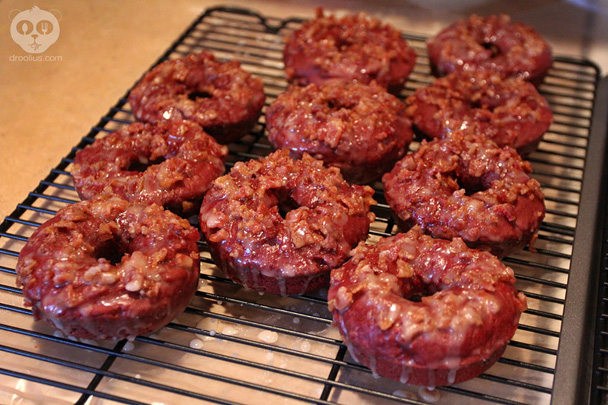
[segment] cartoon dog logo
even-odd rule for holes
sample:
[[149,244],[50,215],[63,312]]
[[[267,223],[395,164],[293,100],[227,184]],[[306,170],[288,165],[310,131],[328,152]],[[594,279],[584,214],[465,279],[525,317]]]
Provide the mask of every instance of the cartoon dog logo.
[[35,6],[30,9],[25,11],[13,10],[9,17],[16,13],[11,19],[12,21],[10,31],[13,40],[24,50],[29,53],[41,53],[47,50],[51,45],[57,41],[60,31],[59,22],[57,17],[61,18],[61,14],[56,10],[46,11]]

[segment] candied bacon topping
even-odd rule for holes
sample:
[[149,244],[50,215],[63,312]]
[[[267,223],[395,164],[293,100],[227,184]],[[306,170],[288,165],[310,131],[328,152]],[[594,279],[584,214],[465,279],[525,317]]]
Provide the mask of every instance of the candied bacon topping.
[[534,150],[553,121],[553,115],[547,101],[536,89],[533,85],[517,77],[503,79],[496,74],[483,71],[454,73],[436,80],[433,84],[419,89],[405,101],[408,106],[406,111],[418,131],[431,138],[442,138],[450,135],[452,131],[468,127],[494,141],[500,146],[510,146],[516,149],[523,157]]
[[265,101],[263,81],[243,69],[238,61],[219,62],[211,52],[203,50],[199,53],[192,53],[184,57],[165,61],[156,66],[142,78],[129,94],[128,100],[136,119],[148,122],[156,122],[166,120],[192,120],[200,125],[221,143],[226,144],[244,135],[255,125]]
[[435,74],[439,76],[443,76],[454,71],[476,70],[481,69],[490,71],[505,77],[516,75],[520,76],[536,85],[540,85],[547,71],[551,67],[553,60],[550,47],[535,29],[520,22],[513,22],[507,14],[484,16],[473,15],[466,19],[461,19],[443,30],[428,41],[427,46],[430,60]]
[[117,197],[77,202],[64,208],[37,229],[22,250],[16,268],[18,285],[23,286],[26,307],[31,306],[36,319],[44,319],[68,335],[83,338],[118,339],[135,336],[153,331],[165,325],[185,308],[197,289],[199,270],[198,231],[185,220],[157,205],[131,204]]
[[[262,281],[251,279],[251,274],[283,281],[298,276],[314,277],[342,264],[350,251],[358,242],[365,239],[374,216],[370,211],[370,205],[374,204],[372,188],[365,186],[350,186],[342,177],[337,168],[325,168],[322,162],[305,154],[301,160],[293,160],[285,149],[260,159],[237,163],[228,174],[217,179],[205,198],[200,212],[200,225],[216,261],[237,281],[251,288],[265,290]],[[282,294],[300,294],[306,291],[285,289]]]
[[346,180],[352,183],[364,184],[379,179],[382,174],[391,169],[396,162],[405,154],[413,136],[410,123],[405,114],[405,106],[398,98],[390,94],[374,82],[369,85],[337,79],[325,81],[322,85],[311,84],[304,87],[292,86],[272,103],[266,112],[267,129],[269,141],[277,148],[289,149],[292,156],[300,158],[304,152],[324,161],[326,165],[338,167]]
[[168,208],[174,208],[181,212],[189,212],[198,210],[204,194],[211,186],[213,180],[224,173],[225,168],[224,163],[229,150],[225,146],[220,145],[197,124],[189,121],[172,121],[155,124],[143,123],[135,123],[125,126],[79,151],[76,155],[72,173],[76,189],[82,199],[90,199],[98,195],[111,193],[133,202],[157,203]]
[[406,233],[382,239],[375,245],[361,244],[353,250],[351,259],[339,268],[332,271],[328,302],[336,324],[352,354],[376,373],[404,382],[422,385],[448,385],[475,377],[493,364],[515,332],[521,314],[526,308],[526,297],[514,288],[515,279],[513,271],[490,253],[471,249],[458,238],[451,241],[436,239],[424,234],[418,226]]
[[334,16],[324,16],[322,9],[318,9],[316,18],[306,22],[288,38],[283,54],[287,79],[300,84],[318,83],[331,78],[341,78],[368,83],[373,80],[393,93],[398,94],[414,66],[416,56],[401,36],[401,32],[393,27],[363,13],[348,15],[339,18]]
[[393,170],[383,176],[386,200],[399,219],[401,227],[406,230],[415,225],[421,226],[424,231],[435,237],[449,239],[460,237],[470,246],[490,251],[501,257],[523,247],[533,239],[545,215],[544,197],[539,182],[528,175],[532,170],[530,163],[521,159],[515,150],[509,147],[500,148],[492,141],[480,136],[463,131],[455,131],[450,137],[429,142],[424,141],[416,152],[408,155],[396,164]]

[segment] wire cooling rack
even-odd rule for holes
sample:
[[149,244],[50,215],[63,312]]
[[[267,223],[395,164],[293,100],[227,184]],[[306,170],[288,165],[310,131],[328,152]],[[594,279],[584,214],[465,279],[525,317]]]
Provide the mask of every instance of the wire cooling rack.
[[[576,258],[592,254],[579,235],[592,232],[580,224],[592,223],[597,215],[597,206],[582,212],[586,200],[584,186],[590,170],[587,163],[599,71],[593,63],[559,55],[540,90],[550,102],[556,119],[537,150],[529,158],[546,195],[547,215],[541,227],[535,251],[525,250],[503,259],[516,272],[518,287],[528,296],[529,308],[522,316],[518,330],[498,363],[478,378],[454,386],[429,390],[401,384],[377,376],[351,358],[331,320],[324,291],[301,297],[283,297],[247,291],[222,276],[214,265],[203,241],[200,245],[202,264],[199,290],[187,310],[161,331],[129,341],[96,341],[71,339],[41,323],[34,323],[31,311],[23,306],[21,290],[15,286],[15,266],[19,252],[32,232],[59,209],[78,200],[70,174],[75,151],[133,120],[125,95],[0,225],[0,386],[0,402],[59,404],[153,403],[157,404],[212,403],[218,404],[361,403],[378,404],[439,402],[448,404],[459,403],[542,404],[570,398],[577,390],[559,382],[577,378],[578,369],[569,367],[583,347],[581,312],[570,302],[575,278],[589,279],[590,270]],[[269,104],[286,88],[281,56],[284,36],[300,26],[302,20],[269,18],[247,10],[223,7],[206,10],[157,62],[207,48],[220,59],[240,59],[244,68],[263,79]],[[265,119],[263,115],[252,132],[231,146],[227,170],[237,161],[267,155],[272,149],[264,134]],[[432,82],[423,36],[403,34],[419,57],[401,98]],[[370,230],[370,242],[397,232],[380,184],[374,184],[378,205],[374,208],[377,218]],[[575,347],[563,347],[566,340]]]

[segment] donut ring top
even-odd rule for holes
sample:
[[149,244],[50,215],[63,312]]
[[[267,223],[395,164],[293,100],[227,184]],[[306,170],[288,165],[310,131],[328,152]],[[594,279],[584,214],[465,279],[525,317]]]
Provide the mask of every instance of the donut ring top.
[[284,51],[283,58],[288,81],[300,84],[314,83],[318,84],[330,78],[341,78],[368,83],[374,80],[393,94],[398,94],[413,68],[416,56],[401,36],[401,32],[389,25],[362,13],[337,18],[333,16],[323,16],[323,9],[318,9],[316,18],[306,22],[288,38]]
[[494,72],[504,77],[518,75],[538,86],[553,63],[550,47],[534,29],[520,22],[512,22],[509,16],[501,14],[484,17],[473,15],[467,19],[461,19],[443,30],[427,42],[428,53],[434,73],[438,76],[443,76],[454,71],[471,70],[480,68]]
[[553,120],[551,109],[545,98],[541,96],[533,85],[516,77],[501,79],[498,75],[483,71],[454,73],[439,79],[429,86],[419,89],[406,100],[407,107],[406,111],[418,131],[431,138],[442,138],[449,135],[452,131],[467,127],[475,127],[475,131],[491,139],[500,146],[510,146],[516,148],[522,157],[532,152],[541,140],[542,136],[549,128]]
[[92,144],[77,152],[72,173],[76,189],[82,199],[90,199],[102,193],[111,193],[133,202],[156,203],[185,213],[198,209],[204,193],[210,188],[213,180],[224,173],[224,162],[229,150],[224,146],[220,145],[195,123],[186,121],[172,121],[155,124],[143,123],[132,123],[103,138],[98,139]]
[[396,162],[405,154],[413,136],[410,122],[405,115],[405,105],[396,97],[388,93],[373,81],[370,85],[338,79],[331,79],[319,86],[312,84],[304,87],[292,86],[272,103],[266,111],[267,132],[270,143],[276,148],[290,150],[292,156],[299,158],[304,153],[310,153],[313,157],[323,160],[326,165],[338,167],[346,180],[352,183],[364,184],[379,179],[382,174],[391,169]]
[[208,50],[197,54],[190,54],[184,57],[165,61],[156,66],[141,79],[131,91],[128,97],[129,103],[135,116],[139,120],[153,123],[164,120],[191,120],[199,124],[207,132],[213,136],[221,143],[228,143],[246,134],[256,123],[265,101],[263,83],[261,79],[253,76],[242,68],[239,61],[219,62]]
[[477,376],[491,366],[500,356],[515,332],[521,314],[527,307],[524,293],[518,293],[514,286],[515,280],[513,271],[487,252],[470,249],[458,238],[451,241],[435,239],[423,234],[419,228],[414,228],[408,232],[380,240],[376,245],[361,244],[352,252],[352,258],[341,267],[332,271],[328,302],[333,318],[353,356],[376,373],[404,383],[428,386],[451,385]]
[[[201,208],[200,225],[216,263],[234,280],[249,288],[283,295],[302,294],[312,288],[308,282],[310,278],[329,274],[329,270],[340,265],[347,259],[349,251],[360,241],[366,239],[374,215],[370,211],[370,205],[374,204],[372,188],[365,186],[352,186],[344,181],[337,168],[325,168],[322,162],[304,154],[301,160],[293,160],[285,149],[260,159],[237,163],[228,174],[217,179],[205,198]],[[289,279],[304,277],[303,286],[301,282],[290,289]]]
[[398,218],[401,227],[406,230],[415,225],[421,226],[424,231],[437,238],[451,239],[459,236],[471,247],[490,251],[501,258],[534,240],[545,214],[544,198],[539,182],[527,175],[532,171],[530,163],[522,160],[515,150],[509,147],[500,148],[493,142],[485,138],[456,131],[451,137],[430,142],[423,141],[419,149],[398,162],[393,170],[383,176],[386,200]]
[[32,308],[35,319],[44,319],[68,335],[80,338],[105,339],[130,338],[159,329],[184,310],[197,289],[199,273],[198,231],[185,220],[157,205],[131,204],[116,197],[78,202],[64,208],[37,229],[22,250],[16,268],[18,285],[22,286],[26,305]]

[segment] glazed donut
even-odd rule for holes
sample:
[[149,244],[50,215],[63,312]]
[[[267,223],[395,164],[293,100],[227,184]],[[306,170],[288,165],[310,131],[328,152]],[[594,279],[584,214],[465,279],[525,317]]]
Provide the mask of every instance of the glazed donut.
[[509,16],[500,14],[484,17],[473,15],[467,19],[460,19],[450,26],[444,29],[426,43],[433,73],[438,76],[443,76],[455,71],[472,70],[480,68],[491,71],[505,77],[517,75],[531,82],[537,86],[541,84],[548,70],[552,66],[553,60],[550,47],[534,29],[520,22],[512,22]]
[[31,307],[35,320],[43,319],[67,335],[85,339],[115,339],[130,338],[157,330],[165,325],[185,309],[197,289],[199,274],[198,231],[185,220],[157,205],[131,204],[117,197],[77,202],[62,209],[51,219],[43,224],[33,233],[20,253],[16,268],[18,285],[22,286],[26,306]]
[[408,232],[383,239],[375,245],[360,244],[352,253],[352,258],[341,267],[331,272],[331,283],[328,294],[329,309],[349,351],[355,359],[371,369],[373,373],[404,383],[431,387],[455,384],[476,377],[490,367],[499,359],[516,330],[521,314],[527,307],[525,295],[514,288],[515,279],[513,271],[490,253],[468,248],[459,238],[450,241],[431,238],[416,227]]
[[319,84],[330,78],[342,78],[369,84],[373,80],[393,94],[399,94],[415,63],[416,54],[409,47],[397,29],[376,19],[361,13],[354,15],[347,15],[340,18],[333,16],[324,17],[322,9],[317,9],[316,18],[303,23],[301,27],[292,33],[287,40],[283,56],[287,80],[302,85],[313,83]]
[[229,150],[224,146],[219,144],[202,130],[197,123],[186,121],[171,121],[154,124],[146,123],[134,123],[124,127],[84,148],[76,153],[72,174],[76,190],[82,199],[90,199],[100,194],[111,193],[133,202],[156,203],[181,213],[197,212],[204,194],[211,186],[213,180],[225,172],[224,162]]
[[283,295],[299,295],[328,285],[330,270],[341,265],[348,257],[349,251],[368,235],[369,226],[375,217],[369,207],[376,202],[372,199],[373,191],[369,186],[350,186],[341,176],[338,169],[324,167],[322,162],[304,154],[301,160],[293,160],[285,149],[260,159],[237,163],[228,174],[217,179],[205,197],[200,211],[200,226],[216,265],[230,278],[245,287],[259,291]]
[[416,152],[408,155],[396,164],[393,170],[382,177],[386,200],[397,217],[399,225],[404,231],[417,224],[427,233],[437,238],[452,239],[459,236],[471,247],[489,251],[501,258],[533,241],[545,215],[544,197],[538,181],[527,176],[532,170],[529,162],[522,160],[515,150],[509,147],[500,148],[493,142],[480,136],[468,134],[461,132],[454,132],[450,137],[429,142],[423,141]]
[[134,115],[139,120],[153,123],[164,120],[191,120],[197,123],[219,142],[224,144],[234,141],[249,132],[258,120],[265,101],[263,82],[243,69],[238,61],[222,62],[216,60],[212,53],[205,50],[198,54],[190,54],[182,58],[165,61],[156,66],[141,79],[129,94],[128,100]]
[[543,135],[549,128],[554,118],[549,105],[545,98],[541,96],[533,85],[517,77],[502,79],[498,75],[485,71],[452,73],[436,80],[432,85],[419,89],[407,99],[407,114],[411,119],[417,132],[431,138],[442,138],[461,128],[471,126],[478,132],[491,139],[500,146],[513,146],[523,157],[535,150]]
[[380,86],[373,82],[369,85],[337,79],[325,81],[322,85],[311,84],[305,87],[292,86],[272,103],[266,111],[266,126],[270,143],[277,149],[288,149],[293,157],[300,158],[305,152],[322,161],[327,165],[339,168],[346,180],[352,183],[365,184],[379,179],[383,173],[389,171],[400,158],[405,154],[413,136],[410,122],[405,115],[405,106],[398,98],[388,93]]

